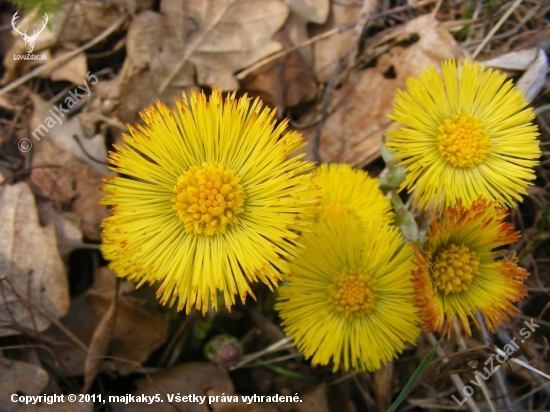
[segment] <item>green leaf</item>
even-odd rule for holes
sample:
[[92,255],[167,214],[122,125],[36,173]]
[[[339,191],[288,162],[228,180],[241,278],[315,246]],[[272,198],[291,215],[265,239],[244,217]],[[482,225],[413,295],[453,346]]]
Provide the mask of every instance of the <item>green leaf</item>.
[[385,168],[378,178],[381,191],[397,190],[405,180],[406,176],[404,167],[401,166],[396,168]]
[[386,165],[386,167],[378,177],[380,187],[382,191],[397,190],[404,181],[406,176],[404,166],[397,166],[400,161],[395,159],[396,153],[387,150],[385,146],[385,141],[383,138],[380,145],[380,153]]
[[414,217],[408,210],[403,203],[396,190],[391,192],[391,196],[392,204],[394,208],[395,212],[395,219],[394,223],[400,230],[406,242],[413,240],[417,240],[419,233],[418,225]]
[[428,353],[419,366],[415,371],[399,395],[396,400],[390,407],[386,412],[393,412],[397,410],[397,408],[402,402],[410,391],[423,375],[427,369],[435,354],[438,346],[441,340],[437,342],[437,343],[432,350]]
[[404,238],[409,241],[412,240],[416,241],[419,234],[418,225],[413,215],[404,207],[400,207],[400,208],[396,210],[395,225],[398,226]]
[[[37,16],[41,16],[45,13],[50,14],[54,14],[61,9],[61,0],[9,0],[12,4],[18,8],[22,9],[25,15],[29,14],[36,8],[38,8],[37,12]],[[50,27],[50,22],[47,23]]]

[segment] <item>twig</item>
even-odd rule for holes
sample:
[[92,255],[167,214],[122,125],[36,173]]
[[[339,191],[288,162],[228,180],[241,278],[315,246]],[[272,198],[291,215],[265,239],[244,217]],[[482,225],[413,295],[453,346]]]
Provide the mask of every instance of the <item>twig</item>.
[[[482,392],[487,402],[489,407],[492,412],[496,412],[495,408],[491,400],[489,392],[487,387],[484,381],[482,379],[481,383],[480,381],[481,385]],[[468,349],[463,336],[461,336],[458,340],[458,345],[462,350],[466,350],[467,351]],[[455,330],[458,336],[458,328],[457,324],[454,324]]]
[[73,133],[72,137],[75,141],[86,157],[96,163],[104,165],[110,165],[107,162],[97,159],[90,154],[89,154],[80,141],[77,135]]
[[70,60],[82,52],[92,47],[105,39],[119,28],[127,18],[128,14],[125,14],[118,19],[108,28],[93,39],[82,46],[75,49],[45,64],[38,67],[34,70],[19,78],[6,86],[0,90],[0,96],[1,96],[11,91],[25,83],[29,80],[45,72],[56,68]]
[[[454,385],[461,394],[465,386],[461,378],[456,374],[451,374],[449,376]],[[471,397],[466,397],[466,403],[469,408],[471,412],[480,412],[480,411],[475,402]],[[437,343],[437,339],[432,332],[426,335],[434,347]],[[443,348],[439,345],[436,351],[439,357],[444,358],[447,356]],[[445,360],[442,361],[445,362]]]
[[[511,405],[512,405],[509,395],[508,388],[506,387],[506,383],[503,376],[503,372],[500,367],[496,372],[496,379],[507,407],[510,411],[512,409]],[[479,310],[476,315],[479,324],[481,328],[481,333],[487,344],[491,345],[492,341],[489,335],[484,321],[482,315]]]
[[340,73],[343,69],[346,64],[346,57],[342,58],[333,74],[332,75],[324,91],[322,103],[321,116],[315,132],[313,148],[313,152],[314,158],[316,162],[321,163],[322,161],[320,154],[320,143],[322,131],[325,122],[328,116],[328,110],[330,102],[330,96],[337,82]]
[[256,359],[257,359],[266,354],[272,353],[280,350],[284,350],[292,347],[291,339],[290,337],[286,337],[262,350],[258,352],[242,357],[241,361],[235,365],[229,368],[230,370],[234,370],[239,368],[244,365]]
[[160,365],[166,365],[168,361],[173,350],[181,336],[191,321],[194,317],[194,307],[186,317],[185,320],[181,323],[177,330],[173,335],[171,339],[163,353],[158,363]]
[[1,279],[0,278],[0,282],[5,281],[9,286],[14,294],[20,299],[33,306],[44,316],[52,323],[54,324],[63,332],[82,350],[86,353],[88,352],[88,347],[77,337],[56,318],[53,316],[38,304],[32,300],[28,300],[17,291],[11,284],[11,282],[5,277]]
[[212,22],[195,40],[187,49],[183,57],[176,65],[169,75],[164,81],[161,85],[158,91],[159,95],[166,89],[181,69],[198,47],[203,41],[218,24],[227,12],[236,1],[237,0],[228,0],[227,4],[223,9],[216,17]]
[[350,53],[348,58],[347,73],[350,73],[352,68],[355,66],[357,56],[360,51],[360,42],[362,34],[366,25],[374,11],[376,7],[377,2],[372,0],[364,0],[361,10],[360,14],[360,18],[354,28],[354,31],[350,46]]
[[477,56],[493,36],[516,8],[520,5],[523,0],[516,0],[504,14],[501,18],[490,31],[474,52],[472,54],[472,58],[476,58]]

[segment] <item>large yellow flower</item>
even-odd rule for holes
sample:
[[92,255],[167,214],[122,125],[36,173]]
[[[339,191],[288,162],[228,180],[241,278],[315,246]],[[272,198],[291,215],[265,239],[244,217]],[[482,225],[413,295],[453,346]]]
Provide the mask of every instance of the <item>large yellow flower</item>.
[[373,219],[380,219],[388,223],[392,221],[391,203],[389,199],[382,194],[379,185],[378,180],[370,177],[366,171],[351,168],[348,164],[322,164],[316,171],[314,182],[321,188],[320,192],[321,198],[320,205],[318,209],[318,220],[323,221],[338,216],[352,215],[360,219],[363,224]]
[[351,366],[365,370],[374,371],[403,351],[406,342],[415,343],[420,331],[412,300],[413,290],[411,275],[413,251],[411,247],[402,243],[402,238],[396,227],[386,225],[381,220],[369,222],[368,226],[362,228],[357,218],[349,215],[343,218],[330,219],[316,226],[316,231],[303,237],[307,251],[292,264],[293,272],[287,286],[279,288],[279,300],[276,307],[283,321],[282,325],[286,334],[293,337],[298,349],[315,364],[327,365],[332,360],[335,372],[342,360],[346,371]]
[[505,75],[467,60],[456,64],[452,59],[442,63],[443,73],[439,75],[434,65],[422,70],[417,79],[407,79],[407,91],[398,91],[393,111],[390,116],[401,129],[387,132],[387,149],[396,152],[396,158],[403,160],[401,164],[406,166],[407,176],[400,189],[408,188],[409,193],[414,191],[414,203],[424,210],[434,203],[442,206],[454,206],[460,198],[467,208],[481,195],[488,200],[496,200],[512,207],[526,194],[526,188],[535,177],[533,169],[538,163],[540,155],[537,127],[530,122],[535,116],[521,92],[515,89],[512,81],[506,82]]
[[310,175],[301,174],[315,167],[313,163],[300,160],[301,156],[287,157],[304,145],[301,135],[293,131],[280,137],[287,125],[286,120],[275,127],[274,110],[262,109],[262,103],[257,98],[253,103],[246,96],[237,100],[234,93],[223,100],[220,90],[214,90],[209,99],[203,94],[192,92],[189,104],[184,93],[182,103],[176,98],[176,108],[168,108],[160,102],[140,113],[146,126],[129,127],[131,136],[124,135],[125,145],[110,153],[111,169],[124,175],[120,177],[105,177],[103,204],[110,205],[112,215],[104,220],[101,250],[118,276],[144,283],[162,282],[157,292],[162,304],[178,299],[177,309],[189,312],[193,305],[204,313],[210,305],[217,309],[217,291],[222,291],[227,308],[235,303],[235,295],[239,294],[243,303],[248,293],[253,296],[249,283],[259,280],[272,287],[289,271],[289,260],[297,256],[299,235],[318,200]]
[[425,331],[443,331],[448,337],[459,325],[459,319],[462,323],[467,337],[471,335],[468,317],[479,327],[475,317],[476,311],[480,310],[489,329],[494,332],[499,325],[509,320],[509,316],[519,311],[512,303],[519,301],[528,294],[523,282],[528,277],[529,273],[516,265],[516,259],[510,259],[492,250],[517,241],[520,235],[511,224],[504,222],[508,209],[496,207],[496,202],[490,202],[480,198],[468,210],[461,205],[443,209],[441,220],[437,221],[433,210],[431,216],[431,225],[428,243],[422,248],[415,244],[417,270],[413,271],[415,287],[415,304],[419,309],[418,315],[425,324]]

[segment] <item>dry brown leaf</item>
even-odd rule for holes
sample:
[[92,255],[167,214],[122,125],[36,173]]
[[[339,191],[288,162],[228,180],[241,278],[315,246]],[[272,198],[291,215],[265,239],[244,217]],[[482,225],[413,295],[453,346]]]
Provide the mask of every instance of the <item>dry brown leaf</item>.
[[[286,0],[291,12],[291,13],[284,26],[284,30],[294,45],[298,45],[309,39],[308,24],[313,23],[319,25],[325,23],[328,17],[330,8],[330,0],[294,0],[290,1]],[[306,47],[302,47],[299,52],[305,60],[309,67],[313,67],[313,54],[312,45]]]
[[308,412],[312,411],[321,412],[330,412],[330,411],[327,399],[327,387],[325,384],[321,384],[311,391],[307,393],[300,397],[303,402],[295,403],[293,405],[293,411],[298,412]]
[[44,331],[50,324],[50,320],[39,311],[38,306],[52,317],[59,318],[65,315],[69,308],[68,284],[63,264],[56,246],[55,230],[53,225],[41,228],[33,195],[27,184],[19,183],[12,186],[3,186],[0,190],[0,276],[4,277],[0,284],[0,327],[0,337],[19,333],[4,326],[16,324],[32,330]]
[[[169,322],[166,318],[152,315],[143,308],[139,304],[128,297],[119,296],[118,310],[115,329],[111,340],[110,353],[113,357],[123,359],[127,361],[115,360],[115,364],[119,373],[126,375],[136,370],[136,365],[144,362],[152,352],[164,344],[168,336]],[[112,289],[104,286],[100,289],[94,289],[87,294],[86,299],[92,307],[96,318],[105,315],[112,301]],[[114,279],[114,272],[106,270],[102,273],[109,274]],[[123,290],[125,285],[130,285],[134,289],[133,281],[120,286]]]
[[98,188],[102,181],[101,176],[87,164],[66,151],[60,149],[50,141],[44,139],[33,146],[34,155],[32,161],[33,169],[31,175],[31,182],[39,194],[49,199],[61,208],[69,208],[79,219],[79,227],[87,238],[91,240],[100,240],[100,223],[108,214],[106,207],[97,204],[102,195]]
[[[125,375],[132,372],[167,340],[169,329],[169,320],[165,317],[151,313],[143,307],[143,301],[135,298],[135,284],[129,281],[121,283],[118,303],[116,324],[108,353],[113,357],[127,360],[115,360],[114,364],[120,374]],[[109,309],[112,299],[116,281],[115,272],[103,266],[95,272],[93,285],[90,291],[84,296],[80,296],[71,300],[71,312],[60,321],[79,339],[87,344],[91,341],[92,335],[97,328],[98,320],[102,318]],[[55,339],[67,341],[65,346],[52,346],[67,376],[79,376],[84,374],[84,369],[86,354],[81,348],[71,341],[56,327],[52,327],[49,332]],[[153,291],[147,299],[155,302],[154,309],[158,307]]]
[[232,393],[228,393],[214,387],[206,392],[206,396],[219,396],[221,400],[222,395],[234,397],[237,396],[239,401],[237,402],[212,402],[209,406],[210,409],[215,412],[277,412],[278,410],[273,404],[267,403],[255,403],[257,402],[248,403],[243,401],[241,395],[238,395]]
[[[80,296],[72,299],[69,313],[65,317],[61,319],[61,323],[77,337],[81,341],[86,343],[90,342],[93,333],[98,322],[94,318],[94,313],[90,304],[86,301],[84,296]],[[48,331],[49,335],[58,340],[62,340],[65,344],[51,346],[51,348],[56,354],[57,358],[61,364],[63,372],[70,377],[84,375],[84,368],[86,357],[86,352],[71,340],[60,330],[56,326],[52,326]]]
[[380,410],[387,410],[391,404],[391,400],[392,392],[391,382],[393,370],[393,363],[389,362],[384,366],[376,371],[374,374],[374,382],[373,386],[377,407]]
[[12,405],[11,396],[16,393],[32,396],[41,395],[43,390],[49,382],[49,377],[46,371],[36,365],[20,361],[8,359],[0,355],[0,404],[2,409],[8,405]]
[[[442,60],[461,57],[463,53],[450,33],[431,15],[425,15],[412,20],[399,28],[392,28],[392,38],[400,36],[407,38],[414,33],[419,37],[418,41],[407,48],[395,46],[387,53],[379,57],[376,66],[359,72],[352,73],[348,86],[342,90],[338,109],[327,118],[322,131],[319,148],[323,162],[346,162],[356,167],[362,167],[379,157],[379,148],[382,137],[392,122],[385,116],[391,112],[393,100],[396,90],[406,88],[407,77],[418,75],[419,70],[432,64],[439,68]],[[311,153],[317,126],[304,130],[304,135],[310,143],[307,148]]]
[[[295,106],[303,101],[312,100],[317,92],[317,85],[313,73],[302,56],[298,51],[294,51],[277,60],[258,69],[250,74],[241,82],[242,90],[249,91],[256,95],[260,96],[265,104],[272,108],[277,107],[279,116],[282,116],[285,108]],[[284,31],[281,31],[273,38],[278,41],[285,47],[291,47],[292,44]]]
[[[262,58],[281,49],[281,45],[271,40],[274,34],[282,27],[288,16],[289,12],[288,7],[283,3],[277,0],[235,0],[219,22],[199,45],[190,60],[196,65],[198,82],[200,85],[217,86],[225,90],[233,90],[238,89],[239,85],[233,74],[237,71]],[[194,0],[188,2],[190,13],[186,14],[184,18],[198,17],[197,25],[199,29],[189,37],[189,45],[203,33],[213,22],[215,18],[228,2],[224,0],[212,0],[208,2]],[[164,0],[162,4],[174,2],[176,0]],[[173,10],[173,6],[169,6],[168,10]]]
[[[348,30],[317,42],[313,45],[314,61],[314,69],[318,81],[322,83],[327,83],[335,70],[340,59],[349,52],[353,36],[353,30]],[[327,23],[312,29],[311,34],[318,35],[327,31],[358,21],[361,10],[361,2],[357,2],[352,0],[343,0],[341,1],[332,1],[330,13]]]
[[127,57],[123,65],[122,74],[119,78],[119,87],[121,99],[117,114],[119,118],[128,123],[133,123],[137,120],[139,111],[150,104],[157,97],[165,102],[172,101],[174,96],[181,96],[182,91],[189,91],[195,84],[195,74],[194,65],[188,61],[181,69],[164,92],[159,95],[157,93],[163,81],[168,77],[175,66],[181,58],[183,51],[183,45],[180,39],[186,37],[180,32],[183,27],[192,24],[192,20],[186,20],[182,18],[175,29],[167,25],[166,17],[161,14],[151,11],[143,11],[132,20],[127,36]]
[[[214,388],[226,393],[233,392],[234,390],[231,380],[226,370],[218,368],[208,363],[194,362],[181,365],[156,373],[152,374],[147,378],[143,378],[135,382],[137,389],[131,394],[136,395],[144,394],[150,397],[160,393],[164,402],[155,404],[155,412],[174,412],[174,406],[170,405],[165,394],[171,394],[173,395],[178,393],[182,396],[195,395],[206,396],[207,390]],[[143,403],[129,405],[125,405],[121,403],[112,404],[114,412],[151,412],[151,406]],[[174,404],[179,412],[200,412],[204,410],[199,403],[182,403]]]
[[[86,78],[86,74],[88,73],[88,67],[86,55],[84,53],[80,53],[66,63],[52,71],[49,75],[52,81],[60,81],[65,80],[70,82],[75,85],[81,85]],[[69,53],[69,50],[59,50],[53,53],[53,59]]]
[[88,392],[100,369],[112,338],[117,316],[118,292],[118,286],[119,282],[118,280],[114,291],[108,310],[103,314],[92,336],[88,350],[85,363],[85,368],[84,385],[82,390],[83,394]]
[[[42,132],[33,135],[33,140],[34,150],[40,150],[42,141],[47,140],[53,142],[58,149],[70,153],[88,165],[100,175],[108,172],[105,166],[90,158],[93,158],[103,162],[107,156],[107,151],[105,145],[105,140],[103,136],[99,134],[92,136],[88,136],[83,129],[78,115],[70,118],[67,116],[60,118],[62,122],[61,125],[50,112],[57,114],[52,103],[45,101],[37,94],[31,93],[30,97],[33,102],[34,110],[30,122],[31,135],[42,125],[46,126],[50,130],[44,134],[44,129],[41,128]],[[87,98],[91,92],[91,84],[84,78],[78,86],[83,87],[77,91],[81,99]],[[67,103],[63,103],[63,109],[68,109]],[[75,140],[73,136],[77,135],[80,145]],[[90,93],[84,90],[86,87],[90,88]],[[65,99],[71,98],[68,94]],[[53,126],[48,127],[48,123]],[[36,138],[41,139],[36,142]]]
[[[220,87],[224,90],[235,90],[240,87],[234,76],[235,72],[264,57],[281,49],[281,44],[272,40],[273,35],[281,28],[288,15],[288,7],[279,0],[210,0],[162,0],[159,13],[148,11],[139,14],[132,22],[127,36],[128,54],[120,79],[122,99],[118,114],[122,120],[132,123],[137,119],[137,112],[152,103],[155,98],[171,103],[175,97],[195,86],[195,77],[199,85]],[[158,91],[179,64],[182,58],[192,46],[194,50],[189,59],[180,69],[165,90],[159,95]],[[225,14],[216,25],[216,19],[226,9]]]
[[127,4],[122,1],[112,1],[106,2],[98,0],[79,0],[78,2],[68,1],[63,1],[61,9],[55,15],[52,21],[52,30],[56,35],[60,42],[84,42],[89,41],[109,27],[127,11],[128,7],[132,7],[132,1]]
[[82,239],[83,236],[81,231],[78,226],[78,217],[72,213],[61,213],[56,211],[50,203],[38,203],[38,210],[41,224],[44,226],[52,222],[55,227],[57,243],[59,252],[65,262],[69,254],[73,251],[84,246]]
[[534,49],[525,49],[520,51],[508,53],[484,62],[488,67],[500,69],[525,71],[516,84],[516,88],[523,91],[526,100],[530,102],[534,100],[543,88],[546,81],[546,75],[548,68],[548,59],[543,49],[532,48]]

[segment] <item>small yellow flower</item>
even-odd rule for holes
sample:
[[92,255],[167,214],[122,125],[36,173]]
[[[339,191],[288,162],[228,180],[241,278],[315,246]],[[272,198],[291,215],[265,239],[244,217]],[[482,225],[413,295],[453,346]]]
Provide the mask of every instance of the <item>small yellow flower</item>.
[[120,177],[105,177],[103,204],[110,205],[112,215],[104,220],[101,250],[118,276],[134,280],[141,284],[161,282],[157,295],[163,304],[173,305],[178,298],[177,311],[185,307],[188,314],[194,305],[204,313],[210,305],[217,309],[217,291],[221,291],[228,309],[235,303],[235,295],[239,294],[244,303],[247,294],[253,295],[248,282],[262,281],[271,288],[289,272],[289,261],[298,256],[298,238],[318,201],[310,175],[302,174],[314,168],[314,163],[299,160],[303,156],[287,157],[304,145],[301,135],[293,131],[280,137],[287,125],[287,120],[275,127],[274,110],[263,109],[259,98],[253,102],[245,96],[237,100],[234,93],[223,100],[221,90],[215,89],[209,99],[203,93],[192,92],[189,103],[184,93],[182,103],[176,98],[176,108],[170,109],[160,102],[140,113],[146,126],[129,127],[131,136],[124,135],[125,145],[110,153],[111,170],[121,173]]
[[402,159],[401,165],[405,165],[407,174],[401,188],[414,193],[414,202],[419,208],[426,209],[433,203],[443,206],[454,206],[460,198],[467,208],[481,195],[488,200],[496,200],[514,208],[535,176],[533,168],[538,165],[541,152],[539,147],[537,127],[531,123],[535,116],[521,92],[515,89],[512,81],[506,81],[505,75],[467,60],[457,64],[452,60],[442,62],[443,73],[439,74],[434,66],[422,70],[417,79],[410,78],[407,82],[407,91],[398,91],[392,113],[389,117],[402,128],[387,132],[387,149],[396,152],[396,159]]
[[333,217],[351,215],[356,217],[364,224],[373,219],[380,219],[389,224],[393,220],[390,200],[384,196],[379,187],[378,180],[370,177],[365,171],[353,169],[347,164],[322,164],[316,171],[315,183],[320,187],[321,202],[318,211],[318,219],[322,222]]
[[329,219],[323,224],[317,224],[315,232],[303,236],[307,252],[292,263],[293,273],[287,285],[280,288],[276,308],[279,312],[285,333],[293,338],[298,349],[315,364],[327,365],[332,359],[334,372],[343,360],[346,371],[350,366],[364,370],[375,371],[403,351],[406,342],[414,344],[420,332],[412,300],[414,291],[411,276],[413,251],[411,247],[402,243],[402,238],[397,229],[380,221],[371,221],[363,228],[358,219],[349,215],[342,218]]
[[471,335],[468,317],[479,327],[475,317],[476,311],[480,310],[489,329],[493,332],[501,324],[508,321],[519,310],[511,303],[519,301],[528,294],[523,282],[529,276],[528,272],[517,266],[516,259],[511,260],[492,250],[517,241],[520,235],[511,224],[504,222],[507,212],[507,208],[499,208],[495,203],[479,198],[468,210],[462,206],[444,208],[441,219],[437,222],[434,211],[431,215],[431,227],[429,231],[429,240],[423,248],[415,244],[417,270],[413,270],[415,289],[415,304],[419,310],[419,317],[424,322],[426,331],[443,331],[444,335],[450,336],[455,328],[459,329],[459,319],[462,323],[467,337]]

